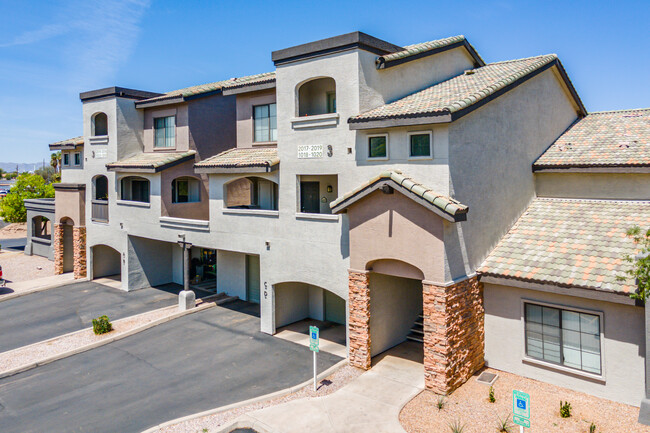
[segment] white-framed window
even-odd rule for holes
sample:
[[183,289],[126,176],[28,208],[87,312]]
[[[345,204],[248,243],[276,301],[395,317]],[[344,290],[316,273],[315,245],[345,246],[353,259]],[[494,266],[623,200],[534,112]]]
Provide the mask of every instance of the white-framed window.
[[74,165],[76,166],[80,166],[81,164],[81,153],[79,152],[75,152],[73,155],[74,159],[73,160]]
[[276,103],[259,105],[253,107],[254,135],[254,142],[266,142],[277,141],[277,120]]
[[164,117],[154,118],[154,148],[175,148],[175,116]]
[[389,147],[389,141],[388,134],[373,134],[367,136],[367,140],[368,158],[371,159],[378,159],[376,160],[388,159]]
[[525,344],[525,353],[527,357],[552,364],[596,375],[602,375],[603,371],[602,352],[602,313],[532,302],[524,302]]
[[70,164],[70,154],[66,152],[63,152],[62,155],[62,165],[65,166],[69,166]]
[[414,131],[407,133],[408,149],[410,159],[431,159],[433,156],[433,137],[431,131]]
[[198,179],[190,177],[180,177],[172,181],[172,203],[194,203],[200,201],[200,183]]

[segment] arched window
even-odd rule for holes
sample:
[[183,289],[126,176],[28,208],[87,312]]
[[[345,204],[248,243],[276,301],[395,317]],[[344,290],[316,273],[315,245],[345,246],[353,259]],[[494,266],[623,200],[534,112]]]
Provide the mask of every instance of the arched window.
[[150,181],[144,178],[135,176],[129,176],[122,179],[120,183],[121,187],[121,199],[123,200],[150,203]]
[[105,201],[108,200],[108,180],[106,176],[101,175],[94,178],[94,200],[101,200]]
[[336,113],[336,84],[334,79],[329,77],[313,79],[301,85],[298,91],[298,116],[306,116],[332,113]]
[[198,179],[191,177],[180,177],[172,180],[172,203],[192,203],[200,201],[200,182]]
[[94,115],[92,119],[92,136],[104,136],[108,135],[108,128],[107,115],[103,111]]
[[242,178],[232,181],[226,185],[225,200],[227,208],[256,209],[273,210],[278,210],[278,186],[276,183],[266,179],[255,177],[248,177]]

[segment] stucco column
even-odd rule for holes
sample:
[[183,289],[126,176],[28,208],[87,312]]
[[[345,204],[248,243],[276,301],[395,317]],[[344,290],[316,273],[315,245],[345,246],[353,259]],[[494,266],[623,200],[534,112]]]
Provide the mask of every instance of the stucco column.
[[370,349],[371,339],[369,326],[370,322],[370,300],[369,277],[368,272],[362,272],[350,270],[349,273],[349,338],[349,361],[350,365],[367,370],[371,368],[371,358]]
[[54,274],[63,274],[63,260],[64,262],[63,246],[64,242],[63,241],[64,229],[63,224],[57,223],[53,225],[53,238],[54,260]]
[[73,226],[73,251],[74,263],[73,268],[74,274],[74,278],[77,279],[85,278],[87,275],[86,244],[86,226]]
[[439,394],[448,394],[463,384],[478,370],[484,366],[484,316],[482,284],[474,277],[448,286],[441,286],[423,280],[424,353],[425,387]]

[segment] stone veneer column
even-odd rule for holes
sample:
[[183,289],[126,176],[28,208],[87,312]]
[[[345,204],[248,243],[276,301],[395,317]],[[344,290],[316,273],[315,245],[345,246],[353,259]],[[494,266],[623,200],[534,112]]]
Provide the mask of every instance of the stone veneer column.
[[368,272],[360,272],[349,270],[349,297],[348,301],[349,311],[349,364],[366,370],[370,369],[371,365],[370,345],[371,341],[369,326],[370,322],[370,301],[369,278]]
[[450,286],[442,287],[423,281],[424,338],[424,363],[426,388],[440,394],[448,394],[467,381],[472,375],[484,365],[484,322],[483,289],[477,278],[473,277]]
[[55,223],[53,232],[54,252],[54,274],[63,274],[63,247],[64,225],[59,223]]
[[73,251],[74,263],[73,267],[75,279],[85,278],[87,274],[86,263],[86,227],[75,226],[73,229]]

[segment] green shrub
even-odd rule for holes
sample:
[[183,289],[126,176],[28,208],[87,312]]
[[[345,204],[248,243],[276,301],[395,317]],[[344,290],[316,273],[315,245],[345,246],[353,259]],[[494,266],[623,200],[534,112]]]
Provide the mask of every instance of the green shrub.
[[98,335],[106,333],[112,331],[112,325],[107,316],[104,315],[92,320],[94,334]]
[[437,407],[439,411],[443,409],[445,404],[445,396],[443,395],[439,395],[437,401]]
[[571,405],[568,401],[566,402],[562,402],[561,400],[560,405],[560,416],[563,418],[567,418],[571,417]]
[[596,433],[596,425],[592,422],[590,425],[589,429],[589,433]]
[[505,418],[501,418],[501,416],[498,416],[497,429],[500,433],[501,432],[509,433],[511,428],[510,419],[511,414],[508,414]]
[[493,386],[490,386],[489,390],[489,394],[488,399],[490,403],[495,403],[496,401]]
[[462,421],[458,420],[455,420],[449,424],[449,427],[452,433],[461,433],[464,431],[465,425],[460,422]]

